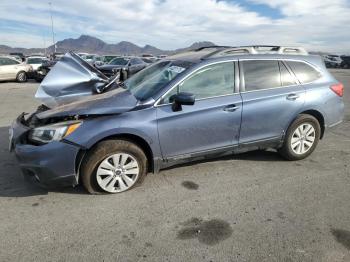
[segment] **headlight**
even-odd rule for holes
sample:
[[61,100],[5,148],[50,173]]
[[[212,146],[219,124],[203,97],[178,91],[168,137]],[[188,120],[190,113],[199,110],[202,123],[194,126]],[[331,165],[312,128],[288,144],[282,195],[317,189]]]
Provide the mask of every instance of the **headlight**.
[[29,136],[30,140],[42,143],[48,143],[52,141],[58,141],[71,134],[82,124],[82,122],[72,121],[67,121],[69,122],[64,122],[51,125],[44,126],[36,128],[30,131]]

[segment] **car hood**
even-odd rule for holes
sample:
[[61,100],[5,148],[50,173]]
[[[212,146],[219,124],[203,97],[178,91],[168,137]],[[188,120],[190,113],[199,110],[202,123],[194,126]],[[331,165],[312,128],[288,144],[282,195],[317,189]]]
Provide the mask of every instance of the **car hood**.
[[97,93],[99,89],[106,85],[108,82],[108,78],[102,73],[75,54],[71,52],[69,52],[56,63],[41,83],[35,95],[35,97],[41,101],[45,105],[50,108],[53,108],[80,99],[80,94],[84,95],[89,94]]
[[105,115],[118,114],[129,111],[136,107],[138,103],[138,101],[129,91],[122,88],[118,88],[107,92],[102,94],[97,94],[93,96],[88,96],[81,100],[75,102],[60,106],[54,108],[37,114],[36,117],[40,119],[54,118],[59,117],[67,117],[87,115]]

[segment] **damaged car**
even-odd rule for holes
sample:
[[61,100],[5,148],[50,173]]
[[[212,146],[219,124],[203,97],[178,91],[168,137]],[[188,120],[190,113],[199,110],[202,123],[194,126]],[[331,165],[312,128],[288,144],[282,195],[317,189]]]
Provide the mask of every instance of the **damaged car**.
[[[71,54],[62,59],[64,68],[59,69],[53,68],[38,90],[37,96],[44,104],[35,113],[19,115],[10,128],[10,150],[14,151],[24,175],[46,185],[61,185],[74,186],[81,183],[89,193],[120,193],[139,185],[149,172],[157,173],[160,169],[185,162],[259,149],[275,148],[286,160],[299,160],[308,157],[315,149],[327,130],[341,122],[344,114],[343,87],[326,69],[320,56],[311,56],[301,49],[272,46],[266,53],[255,47],[216,47],[204,48],[168,57],[140,71],[122,83],[102,75]],[[77,99],[72,97],[83,92],[87,94]]]

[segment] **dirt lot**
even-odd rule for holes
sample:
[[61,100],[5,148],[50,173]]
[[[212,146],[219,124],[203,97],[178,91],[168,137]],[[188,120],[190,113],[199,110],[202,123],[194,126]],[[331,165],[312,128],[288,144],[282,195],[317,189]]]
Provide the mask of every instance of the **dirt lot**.
[[260,261],[327,261],[331,262],[350,261],[350,70],[333,70],[334,75],[345,84],[346,117],[343,124],[325,136],[314,153],[308,159],[297,162],[286,162],[274,152],[253,152],[206,162],[196,163],[166,170],[156,175],[149,174],[142,186],[123,194],[96,196],[89,195],[80,187],[49,192],[24,182],[13,155],[8,153],[8,125],[22,111],[31,111],[38,105],[33,96],[38,84],[0,83],[0,261]]

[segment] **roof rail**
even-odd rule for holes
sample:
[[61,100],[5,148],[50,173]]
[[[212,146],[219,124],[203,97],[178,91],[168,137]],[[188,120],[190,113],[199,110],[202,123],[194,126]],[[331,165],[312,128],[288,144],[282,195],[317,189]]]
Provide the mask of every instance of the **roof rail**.
[[248,46],[228,47],[223,49],[219,49],[215,51],[205,57],[217,57],[233,55],[240,54],[289,54],[308,55],[308,53],[304,48],[300,47],[282,46],[258,45],[254,45],[252,46]]
[[233,46],[225,46],[213,45],[211,46],[206,46],[195,49],[194,51],[200,51],[206,49],[210,49],[214,48],[221,49],[226,48],[230,48]]

